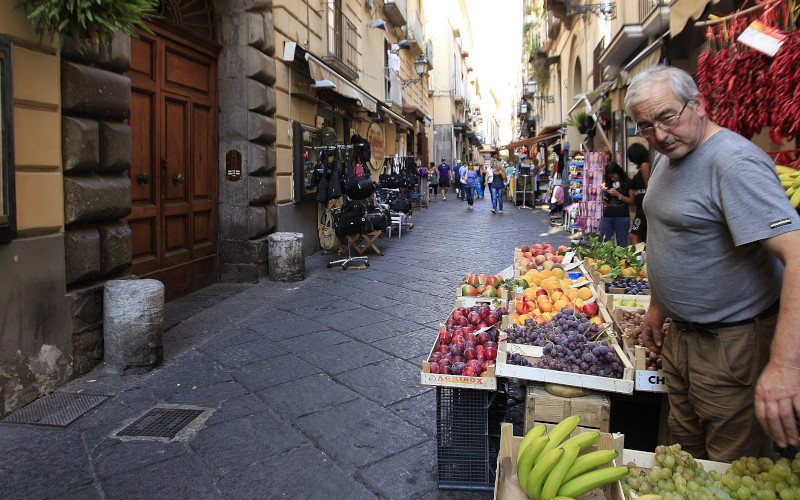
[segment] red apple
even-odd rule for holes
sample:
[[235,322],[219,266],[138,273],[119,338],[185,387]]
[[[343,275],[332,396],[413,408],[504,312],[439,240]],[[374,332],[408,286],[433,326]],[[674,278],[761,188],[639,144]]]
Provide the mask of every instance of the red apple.
[[476,291],[478,295],[482,295],[486,289],[488,285],[482,284],[476,287]]
[[508,311],[506,307],[505,306],[501,306],[496,309],[497,314],[501,316],[501,317],[508,314]]
[[435,362],[431,362],[430,365],[429,372],[432,373],[439,373],[439,364]]
[[493,360],[486,360],[488,361],[484,361],[482,365],[482,371],[488,371],[488,368],[491,366],[495,365],[495,361]]
[[444,363],[446,364],[440,364],[439,367],[439,374],[448,374],[452,373],[450,368],[452,366],[448,363]]
[[476,344],[477,340],[476,335],[472,332],[468,332],[463,335],[463,336],[466,343],[472,342]]
[[441,353],[444,354],[448,352],[449,352],[449,345],[444,344],[440,344],[437,348],[436,350]]
[[485,356],[487,360],[494,360],[496,357],[497,353],[497,349],[493,347],[485,347]]
[[461,292],[462,296],[477,296],[478,292],[475,286],[469,285],[467,285],[462,288]]
[[479,276],[476,274],[470,274],[467,280],[467,283],[472,286],[477,286],[481,284]]
[[476,370],[472,367],[466,366],[468,367],[463,368],[461,375],[466,376],[472,377],[476,376]]
[[491,313],[491,310],[489,306],[482,306],[478,311],[482,319],[484,319],[488,318]]
[[466,317],[462,316],[458,318],[456,322],[457,325],[463,327],[468,325],[469,323],[468,319]]
[[440,343],[445,344],[449,344],[452,338],[451,333],[447,331],[443,331],[439,333],[439,339]]
[[568,250],[568,248],[567,247],[562,245],[558,247],[558,253],[560,253],[562,254],[567,252]]
[[599,311],[599,306],[594,302],[590,302],[592,303],[585,303],[582,307],[582,312],[586,314],[589,318],[590,317],[597,315]]
[[486,286],[481,295],[485,297],[496,297],[498,296],[498,292],[496,288],[494,286],[490,285],[486,285]]
[[479,274],[478,276],[480,285],[481,284],[486,284],[487,275],[483,274]]
[[491,326],[497,323],[499,321],[498,320],[497,316],[493,315],[491,315],[487,318],[486,318],[485,322],[487,326]]
[[526,245],[524,245],[521,247],[521,251],[524,252],[528,252],[530,250],[530,246]]
[[462,372],[466,365],[462,362],[454,362],[451,368],[453,374],[460,375],[462,374]]

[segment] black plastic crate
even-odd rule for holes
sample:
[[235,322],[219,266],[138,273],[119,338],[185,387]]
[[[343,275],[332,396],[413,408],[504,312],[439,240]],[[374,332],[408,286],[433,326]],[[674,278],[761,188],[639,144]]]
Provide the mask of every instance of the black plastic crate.
[[444,489],[493,491],[494,487],[497,455],[499,451],[500,428],[505,412],[506,395],[502,390],[492,391],[444,387],[437,387],[437,445],[438,487]]

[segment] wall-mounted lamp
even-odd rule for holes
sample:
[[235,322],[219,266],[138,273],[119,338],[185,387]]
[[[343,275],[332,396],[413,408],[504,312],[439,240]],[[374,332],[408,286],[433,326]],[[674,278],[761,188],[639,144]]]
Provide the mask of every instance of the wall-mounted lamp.
[[524,100],[520,104],[520,113],[521,115],[525,115],[526,114],[528,109],[527,104]]
[[409,85],[421,81],[421,77],[426,73],[427,69],[427,65],[428,61],[421,53],[417,58],[414,63],[415,71],[419,76],[419,78],[413,79],[402,79],[402,88],[405,88]]
[[538,85],[537,81],[532,79],[529,79],[525,85],[525,93],[528,94],[533,94],[536,92]]
[[376,28],[381,29],[385,31],[388,31],[388,29],[385,21],[379,18],[377,18],[368,23],[367,26],[369,28]]
[[335,83],[327,79],[321,80],[316,80],[314,84],[311,84],[311,88],[318,89],[334,89],[337,87]]

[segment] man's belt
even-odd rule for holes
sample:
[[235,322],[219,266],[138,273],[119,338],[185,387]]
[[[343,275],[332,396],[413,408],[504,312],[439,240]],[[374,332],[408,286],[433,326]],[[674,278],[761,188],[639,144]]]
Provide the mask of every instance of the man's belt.
[[753,323],[757,320],[760,321],[771,317],[779,312],[779,301],[777,301],[753,318],[734,322],[697,323],[680,320],[672,319],[673,323],[682,330],[705,332],[721,329],[742,326]]

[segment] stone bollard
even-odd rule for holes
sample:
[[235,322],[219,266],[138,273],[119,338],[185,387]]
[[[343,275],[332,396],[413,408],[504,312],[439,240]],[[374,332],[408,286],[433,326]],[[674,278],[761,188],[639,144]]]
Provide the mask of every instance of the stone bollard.
[[303,253],[304,241],[303,233],[289,232],[278,232],[268,235],[268,256],[269,276],[270,280],[288,282],[304,280],[305,276],[305,262]]
[[130,280],[109,280],[104,285],[104,360],[108,369],[115,373],[121,374],[130,368],[154,367],[163,360],[163,330],[165,291],[164,286],[160,281],[152,279],[132,279]]

